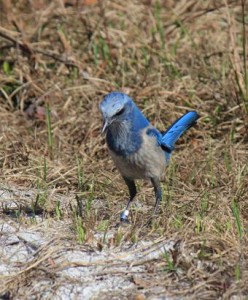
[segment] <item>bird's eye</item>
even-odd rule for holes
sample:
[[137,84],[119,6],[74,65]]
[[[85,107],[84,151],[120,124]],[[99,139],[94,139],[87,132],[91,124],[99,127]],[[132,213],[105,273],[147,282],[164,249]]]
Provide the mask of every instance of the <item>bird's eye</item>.
[[122,108],[122,109],[118,111],[115,115],[115,116],[119,116],[120,115],[124,112],[125,108]]

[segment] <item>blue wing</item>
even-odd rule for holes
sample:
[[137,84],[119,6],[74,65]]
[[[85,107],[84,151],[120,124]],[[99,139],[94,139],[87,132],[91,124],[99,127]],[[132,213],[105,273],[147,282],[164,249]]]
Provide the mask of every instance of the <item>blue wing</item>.
[[164,150],[170,153],[174,148],[174,143],[178,140],[180,136],[192,126],[194,125],[199,117],[199,116],[196,111],[192,111],[185,114],[173,123],[162,135],[161,145]]

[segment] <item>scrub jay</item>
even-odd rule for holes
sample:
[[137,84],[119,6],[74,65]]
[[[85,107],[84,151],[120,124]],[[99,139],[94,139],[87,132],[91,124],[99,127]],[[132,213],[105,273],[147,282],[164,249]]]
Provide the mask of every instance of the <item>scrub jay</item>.
[[129,207],[137,193],[134,179],[150,179],[154,188],[156,200],[154,210],[155,214],[162,198],[162,191],[160,183],[160,179],[166,165],[169,161],[171,153],[174,148],[174,144],[185,131],[195,124],[199,116],[195,111],[190,111],[174,122],[166,131],[162,133],[152,126],[130,97],[126,94],[119,92],[111,92],[105,96],[100,104],[100,109],[104,119],[104,123],[102,132],[106,134],[106,141],[111,156],[116,166],[128,187],[130,197],[125,210],[120,215],[121,221],[128,222]]

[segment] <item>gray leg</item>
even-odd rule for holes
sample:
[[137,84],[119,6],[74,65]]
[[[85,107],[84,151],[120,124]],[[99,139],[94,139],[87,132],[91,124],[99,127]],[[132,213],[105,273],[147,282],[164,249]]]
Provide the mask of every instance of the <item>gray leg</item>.
[[155,177],[156,178],[151,178],[151,181],[154,188],[156,200],[154,209],[154,213],[155,215],[162,199],[162,191],[160,182],[159,178]]
[[121,213],[121,221],[128,221],[127,219],[129,211],[129,207],[135,196],[136,196],[137,192],[134,180],[129,179],[125,177],[123,177],[124,180],[128,187],[129,191],[129,193],[130,197],[126,207],[125,211]]

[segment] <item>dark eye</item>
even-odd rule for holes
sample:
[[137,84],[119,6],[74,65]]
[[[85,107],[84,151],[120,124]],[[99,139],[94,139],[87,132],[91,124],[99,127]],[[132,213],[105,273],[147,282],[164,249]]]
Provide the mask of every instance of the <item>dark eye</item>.
[[125,108],[122,108],[122,109],[118,111],[115,115],[115,116],[119,116],[120,115],[124,112]]

